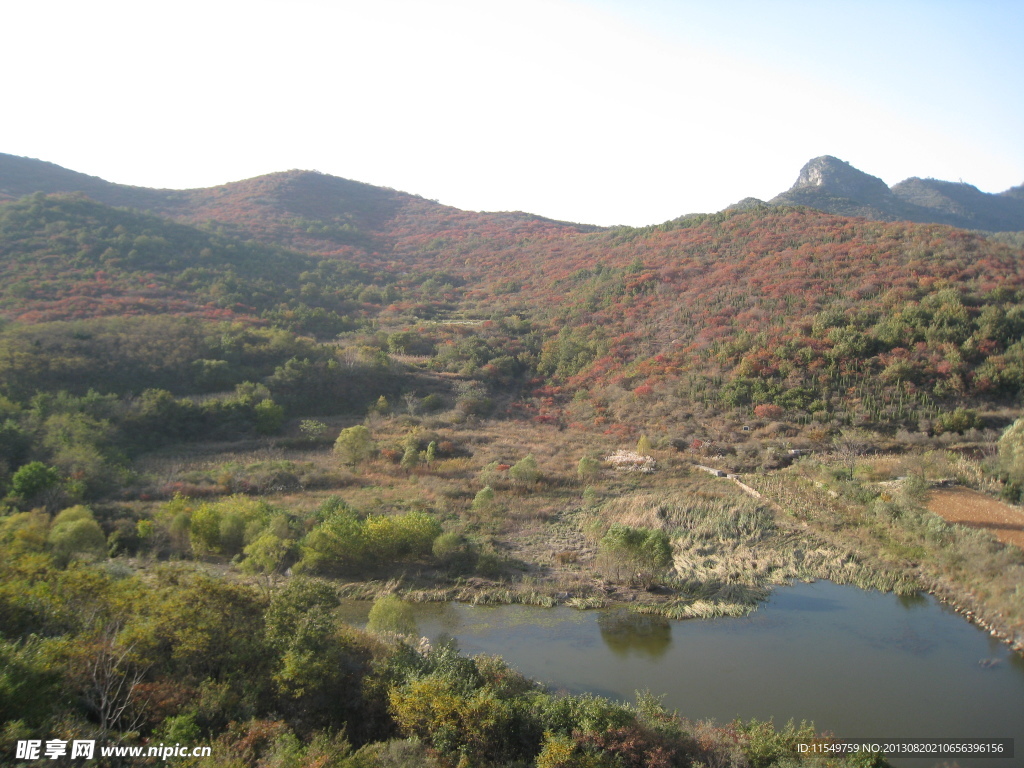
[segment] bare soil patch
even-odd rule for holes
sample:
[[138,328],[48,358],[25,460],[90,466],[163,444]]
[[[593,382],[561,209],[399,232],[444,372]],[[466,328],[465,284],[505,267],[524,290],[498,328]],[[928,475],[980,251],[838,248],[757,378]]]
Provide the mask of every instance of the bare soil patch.
[[1024,549],[1024,510],[999,501],[973,490],[958,487],[946,489],[936,489],[929,493],[927,504],[928,509],[949,522],[992,531],[1002,542],[1013,544]]

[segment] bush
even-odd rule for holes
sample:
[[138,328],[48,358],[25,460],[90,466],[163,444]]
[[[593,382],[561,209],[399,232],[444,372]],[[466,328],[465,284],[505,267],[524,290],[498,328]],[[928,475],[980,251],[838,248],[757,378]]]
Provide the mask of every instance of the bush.
[[390,692],[390,700],[395,719],[404,733],[417,736],[432,744],[442,754],[467,758],[469,766],[493,763],[507,764],[515,760],[531,760],[538,750],[542,733],[522,702],[500,698],[485,687],[468,693],[461,692],[452,680],[440,674],[434,674],[411,682]]
[[610,563],[618,578],[623,570],[629,573],[629,579],[646,588],[672,564],[672,550],[668,535],[662,531],[631,527],[619,524],[613,524],[599,542],[599,551]]
[[787,758],[798,757],[797,746],[804,743],[809,743],[815,739],[814,726],[802,721],[797,727],[791,719],[781,731],[776,729],[771,721],[760,721],[753,719],[747,723],[738,722],[733,724],[737,731],[746,738],[740,745],[752,768],[768,768]]
[[444,408],[444,401],[442,397],[434,392],[424,397],[420,404],[421,410],[426,413],[434,413]]
[[438,563],[454,575],[464,574],[473,570],[477,557],[475,549],[471,543],[461,534],[454,532],[450,532],[440,535],[433,543],[432,552]]
[[972,429],[980,428],[983,425],[981,420],[974,411],[961,408],[956,408],[953,412],[939,414],[934,427],[936,434],[951,432],[962,434],[966,431]]
[[517,482],[524,485],[534,485],[540,478],[540,472],[536,460],[531,453],[509,468],[509,475]]
[[284,409],[268,398],[256,404],[254,408],[255,422],[255,428],[257,433],[263,435],[277,434],[281,431],[284,421]]
[[471,506],[472,510],[477,513],[485,513],[491,509],[495,502],[495,491],[488,485],[477,492]]
[[308,534],[302,544],[302,558],[298,569],[318,573],[351,573],[363,570],[375,570],[384,565],[421,559],[431,554],[433,542],[442,532],[440,524],[427,513],[413,512],[396,516],[371,516],[362,521],[348,508],[325,513],[325,519]]
[[761,404],[754,407],[754,414],[758,419],[774,420],[779,419],[785,412],[783,408],[777,405],[771,404]]
[[48,466],[39,461],[34,461],[20,467],[11,478],[11,488],[14,493],[24,499],[29,500],[57,484],[60,478],[57,469]]
[[74,559],[97,559],[105,557],[107,548],[106,538],[90,510],[83,506],[75,506],[61,512],[55,517],[47,538],[48,545],[58,563],[65,564]]
[[591,482],[600,475],[601,468],[601,464],[596,458],[585,456],[579,460],[577,467],[577,474],[580,482],[585,483]]
[[370,632],[383,633],[394,633],[413,636],[418,632],[412,608],[409,604],[395,595],[386,595],[375,600],[369,614],[367,628]]
[[317,442],[323,437],[327,430],[327,425],[319,420],[305,419],[299,423],[299,429],[304,438],[311,442]]
[[1020,418],[1007,428],[998,441],[998,462],[999,474],[1006,484],[1002,494],[1009,500],[1016,502],[1024,501],[1024,418]]

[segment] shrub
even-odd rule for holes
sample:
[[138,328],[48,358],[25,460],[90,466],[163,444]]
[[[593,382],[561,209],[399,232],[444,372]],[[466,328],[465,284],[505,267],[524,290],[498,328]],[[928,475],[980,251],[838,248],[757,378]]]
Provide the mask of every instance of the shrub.
[[362,570],[372,570],[391,563],[421,559],[429,555],[435,538],[442,533],[441,525],[427,513],[413,512],[396,516],[371,516],[362,521],[349,509],[344,508],[324,514],[324,520],[308,534],[302,544],[302,559],[297,568],[315,573],[356,572]]
[[619,764],[612,755],[605,755],[587,751],[573,739],[562,735],[546,732],[542,748],[536,760],[536,768],[616,768]]
[[464,535],[454,532],[448,532],[437,537],[432,546],[432,552],[438,563],[449,570],[453,574],[461,574],[471,572],[476,562],[476,552],[472,544]]
[[419,451],[414,447],[410,447],[405,450],[400,463],[401,468],[411,473],[419,464],[420,458]]
[[242,562],[242,570],[251,574],[262,574],[267,577],[282,573],[294,560],[294,555],[296,547],[293,540],[281,537],[267,529],[247,546],[243,550],[246,559]]
[[375,600],[369,614],[367,628],[370,632],[383,633],[395,633],[405,635],[416,635],[417,629],[412,607],[395,595],[386,595]]
[[28,500],[59,483],[59,474],[56,468],[48,466],[39,461],[34,461],[20,467],[11,478],[11,488],[14,493],[24,499]]
[[65,564],[74,559],[98,559],[105,556],[107,547],[106,538],[88,507],[76,506],[61,512],[55,517],[47,538],[51,550],[58,563]]
[[958,407],[953,411],[940,414],[936,420],[934,427],[936,434],[951,432],[962,434],[968,430],[982,427],[982,421],[974,411]]
[[772,420],[780,418],[785,412],[783,408],[777,405],[771,404],[760,404],[754,407],[754,415],[760,419]]
[[434,413],[441,410],[444,406],[444,401],[441,396],[435,393],[431,393],[424,397],[420,404],[421,410],[427,413]]
[[368,557],[374,561],[411,560],[424,557],[431,553],[433,542],[442,532],[440,524],[430,515],[420,512],[410,512],[403,515],[393,516],[370,516],[363,523],[364,546]]
[[254,408],[255,422],[255,427],[257,434],[266,435],[276,434],[280,432],[284,422],[284,408],[275,403],[270,399],[266,399],[256,404]]
[[797,756],[797,746],[802,743],[809,743],[815,739],[814,727],[802,721],[798,728],[791,719],[781,731],[776,729],[771,721],[760,721],[753,719],[747,723],[738,722],[733,724],[737,731],[745,737],[745,741],[741,743],[741,748],[752,768],[768,768],[785,759]]
[[500,699],[486,688],[463,694],[449,678],[436,674],[415,680],[390,692],[390,701],[396,720],[403,732],[423,738],[443,754],[464,757],[469,765],[489,764],[498,761],[506,765],[512,760],[531,759],[536,753],[542,735],[523,705],[513,700]]
[[314,442],[320,440],[325,434],[328,426],[319,420],[305,419],[300,422],[299,429],[304,438],[309,441]]
[[646,588],[672,564],[672,551],[668,535],[663,531],[635,528],[619,524],[613,524],[599,542],[599,551],[610,563],[618,577],[623,570],[630,574],[629,578]]
[[1006,484],[1003,495],[1013,502],[1024,500],[1024,418],[1020,418],[1007,428],[998,441],[998,460],[999,474]]
[[493,506],[495,502],[495,491],[488,485],[477,492],[472,503],[471,507],[474,512],[481,513],[489,511]]
[[509,475],[517,482],[524,485],[531,485],[536,483],[540,478],[540,472],[536,460],[531,453],[513,465],[509,470]]
[[577,473],[579,480],[583,483],[587,483],[592,481],[600,475],[601,465],[597,459],[588,456],[584,456],[579,461],[577,467]]

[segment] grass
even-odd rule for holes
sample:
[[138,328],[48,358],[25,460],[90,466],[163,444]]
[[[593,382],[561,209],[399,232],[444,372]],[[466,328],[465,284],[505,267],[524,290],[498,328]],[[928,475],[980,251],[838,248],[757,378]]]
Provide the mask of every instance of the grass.
[[[928,472],[943,474],[950,464],[935,461],[917,480],[894,487],[886,482],[836,481],[830,465],[808,464],[755,480],[759,490],[797,523],[828,542],[843,542],[869,567],[846,582],[859,586],[906,594],[922,589],[976,617],[976,622],[1019,649],[1024,649],[1024,597],[1020,585],[1024,583],[1024,553],[1013,546],[1002,544],[987,532],[949,524],[923,507],[923,489],[927,489]],[[843,570],[826,578],[842,581]]]
[[[395,591],[412,601],[454,600],[478,603],[563,604],[587,610],[627,601],[634,610],[680,619],[741,615],[757,608],[774,586],[816,578],[907,595],[924,588],[987,616],[999,613],[1010,634],[1024,632],[1021,563],[978,531],[953,530],[924,510],[894,478],[953,476],[981,488],[986,477],[977,462],[939,451],[888,457],[861,457],[851,478],[846,467],[803,460],[788,469],[742,476],[764,499],[750,498],[735,483],[693,469],[690,458],[660,439],[653,453],[658,469],[654,474],[618,473],[606,466],[582,483],[576,471],[582,456],[607,456],[636,440],[557,429],[529,422],[447,418],[444,413],[421,418],[406,415],[373,418],[367,422],[378,447],[399,447],[412,438],[446,447],[433,462],[408,471],[382,454],[350,470],[340,466],[327,440],[319,447],[285,440],[238,446],[190,446],[181,452],[165,451],[138,462],[138,470],[161,485],[204,481],[214,495],[248,481],[252,492],[291,509],[312,509],[327,495],[338,495],[359,512],[376,515],[424,510],[489,554],[488,571],[455,576],[427,563],[408,569],[401,581],[359,581],[338,585],[345,596],[368,600]],[[655,593],[638,589],[603,572],[596,544],[612,523],[667,531],[673,542],[673,564]],[[534,482],[515,481],[507,469],[528,454],[535,456],[541,476]],[[472,501],[485,484],[495,490],[494,503],[474,510]],[[284,476],[297,479],[295,487],[278,481]]]

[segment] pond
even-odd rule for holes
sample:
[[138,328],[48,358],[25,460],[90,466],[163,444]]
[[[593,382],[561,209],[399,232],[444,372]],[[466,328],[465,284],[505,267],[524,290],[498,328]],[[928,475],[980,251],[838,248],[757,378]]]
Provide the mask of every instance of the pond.
[[[557,690],[593,693],[633,702],[635,691],[648,689],[685,717],[726,722],[736,717],[814,722],[817,729],[855,738],[1015,738],[1017,759],[960,759],[958,765],[996,767],[1024,764],[1024,660],[930,597],[905,598],[818,581],[777,589],[769,601],[748,617],[671,622],[618,609],[582,612],[569,608],[548,609],[523,606],[476,607],[460,604],[416,605],[418,631],[434,640],[447,635],[455,638],[462,652],[497,654],[525,674]],[[932,765],[943,761],[913,759],[893,762],[902,766]],[[352,608],[365,618],[368,603]]]

